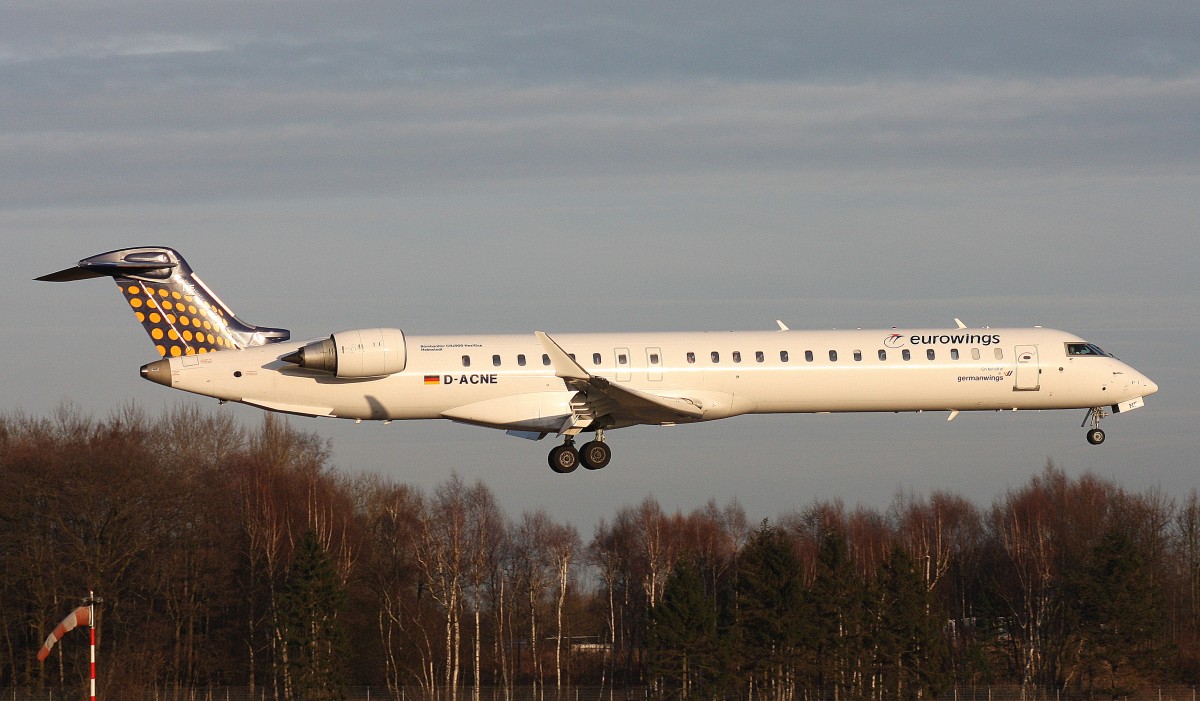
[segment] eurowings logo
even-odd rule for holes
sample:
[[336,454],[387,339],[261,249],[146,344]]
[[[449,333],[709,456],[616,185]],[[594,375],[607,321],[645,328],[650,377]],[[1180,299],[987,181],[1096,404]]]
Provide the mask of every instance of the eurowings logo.
[[900,334],[894,333],[884,339],[884,345],[889,348],[898,348],[904,345],[904,337]]

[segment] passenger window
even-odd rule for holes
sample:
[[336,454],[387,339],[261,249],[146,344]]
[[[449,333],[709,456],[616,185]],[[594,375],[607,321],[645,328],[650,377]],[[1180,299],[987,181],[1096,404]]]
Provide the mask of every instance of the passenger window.
[[756,362],[761,363],[765,362],[765,356],[764,352],[760,351],[756,351],[755,356]]
[[741,355],[740,351],[732,351],[732,359],[734,363],[741,363]]
[[885,349],[880,349],[878,352],[878,357],[880,361],[887,361],[887,354]]
[[592,361],[594,365],[600,365],[602,359],[600,353],[593,353],[592,357]]
[[972,359],[977,361],[981,359],[981,354],[979,348],[971,348],[971,355]]
[[952,360],[959,360],[959,350],[956,348],[952,348],[950,351],[950,355]]
[[549,354],[542,354],[542,364],[545,366],[549,366],[551,363],[550,359],[548,355]]
[[719,362],[719,353],[716,351],[711,351],[710,356],[711,362],[715,364]]
[[828,353],[829,360],[832,362],[837,362],[837,350],[830,350]]
[[500,355],[494,354],[492,357],[492,361],[493,365],[497,367],[501,365],[501,360]]
[[469,355],[462,355],[462,363],[463,367],[470,367],[471,361]]
[[650,365],[658,365],[660,361],[659,360],[659,356],[656,352],[649,355]]
[[856,362],[861,362],[863,357],[861,350],[853,350],[853,357]]
[[1003,350],[997,346],[994,350],[995,359],[999,360],[1003,360],[1004,356]]
[[618,354],[618,365],[628,365],[628,359],[626,355],[622,353],[623,354]]
[[902,352],[902,357],[904,361],[911,361],[911,353],[909,349],[903,349]]
[[814,353],[810,350],[805,350],[805,358],[806,362],[814,362]]
[[693,352],[688,352],[686,357],[689,364],[694,364],[696,359],[695,358],[695,353]]
[[517,362],[518,366],[524,367],[526,364],[526,356],[523,354],[517,354]]
[[784,350],[780,350],[780,358],[781,362],[785,363],[789,362],[789,356],[788,351]]
[[926,355],[928,360],[935,360],[935,350],[931,348],[926,350]]

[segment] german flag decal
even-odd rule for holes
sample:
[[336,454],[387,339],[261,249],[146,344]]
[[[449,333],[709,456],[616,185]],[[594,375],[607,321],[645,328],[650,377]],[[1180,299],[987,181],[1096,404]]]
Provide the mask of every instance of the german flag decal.
[[436,385],[441,384],[441,379],[439,375],[424,375],[424,385]]

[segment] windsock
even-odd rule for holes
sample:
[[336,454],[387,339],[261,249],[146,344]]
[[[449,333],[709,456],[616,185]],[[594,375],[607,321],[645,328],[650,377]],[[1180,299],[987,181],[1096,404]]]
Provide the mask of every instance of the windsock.
[[62,621],[46,639],[37,656],[38,661],[42,662],[49,656],[51,649],[63,635],[80,625],[90,625],[89,607],[81,606],[68,615]]

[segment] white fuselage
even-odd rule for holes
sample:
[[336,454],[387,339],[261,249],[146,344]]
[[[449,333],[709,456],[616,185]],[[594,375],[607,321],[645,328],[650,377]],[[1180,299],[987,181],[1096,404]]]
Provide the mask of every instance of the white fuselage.
[[[680,420],[702,421],[749,413],[945,411],[1091,408],[1128,404],[1156,391],[1157,386],[1138,371],[1109,355],[1068,355],[1068,345],[1085,342],[1072,334],[1045,328],[1007,328],[999,329],[914,329],[687,333],[683,332],[556,334],[553,338],[587,373],[654,397],[685,399],[699,408],[696,416]],[[186,391],[296,414],[375,420],[443,418],[497,428],[552,433],[558,431],[578,394],[560,375],[542,343],[532,334],[407,336],[405,370],[383,377],[344,379],[279,360],[305,344],[289,342],[169,359],[170,386]],[[609,428],[646,422],[627,419],[608,423]]]

